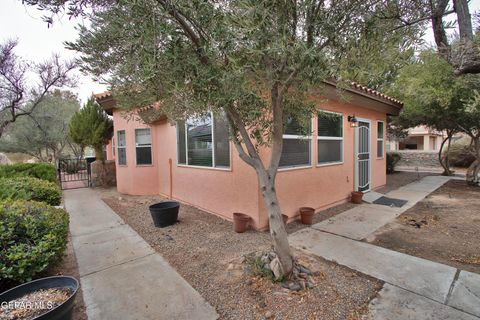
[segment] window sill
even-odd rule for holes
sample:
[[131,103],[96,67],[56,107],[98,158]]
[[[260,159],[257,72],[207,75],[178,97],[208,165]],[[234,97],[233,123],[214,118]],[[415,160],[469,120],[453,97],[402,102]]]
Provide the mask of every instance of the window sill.
[[342,162],[331,162],[318,164],[316,165],[317,169],[319,167],[336,166],[339,165],[343,165],[344,163],[344,161],[340,161]]
[[123,164],[118,164],[119,167],[126,167],[129,165]]
[[212,167],[196,166],[189,165],[177,164],[177,167],[182,168],[202,169],[209,170],[222,171],[226,172],[230,172],[233,170],[230,168]]
[[136,164],[136,167],[153,167],[153,164]]
[[305,165],[303,166],[297,166],[287,167],[279,168],[278,171],[279,172],[291,171],[296,170],[309,169],[313,167],[310,165]]
[[383,157],[378,157],[375,159],[379,160],[382,160],[386,157],[381,156]]

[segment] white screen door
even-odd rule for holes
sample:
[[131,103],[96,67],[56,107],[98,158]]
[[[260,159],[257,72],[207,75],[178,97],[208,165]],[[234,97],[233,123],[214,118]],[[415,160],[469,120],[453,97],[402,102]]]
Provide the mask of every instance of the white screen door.
[[359,120],[358,125],[355,131],[356,132],[355,137],[356,144],[355,149],[355,168],[356,172],[355,187],[356,191],[370,191],[371,185],[371,167],[370,163],[371,161],[370,130],[370,122],[365,120]]

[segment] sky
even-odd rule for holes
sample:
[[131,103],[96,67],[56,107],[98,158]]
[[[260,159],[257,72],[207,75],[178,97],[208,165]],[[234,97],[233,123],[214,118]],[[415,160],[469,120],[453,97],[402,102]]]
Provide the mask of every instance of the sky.
[[[81,18],[70,20],[68,16],[59,17],[52,26],[48,27],[46,23],[42,20],[42,13],[33,7],[27,7],[21,4],[21,0],[0,0],[0,42],[10,39],[18,39],[19,43],[16,49],[16,54],[30,61],[41,61],[49,58],[54,53],[58,53],[64,59],[71,59],[76,57],[77,53],[66,49],[63,43],[66,41],[73,41],[79,36],[74,27],[80,23],[84,23]],[[70,89],[77,94],[82,102],[86,102],[92,93],[98,93],[107,90],[106,86],[95,82],[88,75],[83,75],[78,71],[75,72],[79,79],[77,87]],[[470,9],[471,13],[480,11],[480,0],[470,0]],[[433,37],[431,28],[428,28],[425,38],[426,43],[433,45]],[[455,19],[454,15],[450,15],[448,19]]]

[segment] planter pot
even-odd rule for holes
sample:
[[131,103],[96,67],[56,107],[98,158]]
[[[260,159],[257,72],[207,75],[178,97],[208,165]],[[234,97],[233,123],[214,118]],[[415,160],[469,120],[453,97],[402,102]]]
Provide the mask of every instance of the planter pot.
[[351,202],[356,204],[360,204],[362,203],[363,193],[358,191],[353,191],[351,194]]
[[59,288],[69,288],[72,292],[68,299],[58,306],[49,310],[45,313],[34,318],[36,320],[68,320],[72,319],[72,315],[74,302],[79,285],[78,281],[75,278],[67,276],[53,276],[32,281],[15,287],[0,294],[0,303],[7,302],[20,298],[25,295],[42,289]]
[[246,231],[248,224],[249,223],[251,219],[248,215],[240,213],[233,213],[234,227],[234,231],[237,233],[242,233]]
[[159,227],[161,228],[166,227],[172,225],[176,223],[178,219],[178,214],[180,203],[175,201],[166,201],[157,203],[150,206],[149,208],[155,227]]
[[283,214],[282,213],[282,217],[284,225],[286,225],[289,217],[287,215]]
[[313,216],[315,212],[315,209],[310,207],[302,207],[298,210],[300,211],[301,219],[302,224],[308,225],[312,225],[313,221]]

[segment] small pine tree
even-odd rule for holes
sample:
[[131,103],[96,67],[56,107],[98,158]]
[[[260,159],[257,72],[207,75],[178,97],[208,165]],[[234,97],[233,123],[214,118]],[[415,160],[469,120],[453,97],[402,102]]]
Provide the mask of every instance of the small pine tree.
[[87,104],[74,114],[69,125],[69,135],[72,141],[83,147],[89,146],[95,149],[96,160],[104,161],[103,146],[113,137],[113,122],[108,116],[98,103],[97,104],[94,97],[93,97],[88,100]]

